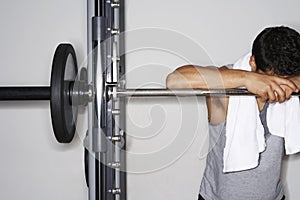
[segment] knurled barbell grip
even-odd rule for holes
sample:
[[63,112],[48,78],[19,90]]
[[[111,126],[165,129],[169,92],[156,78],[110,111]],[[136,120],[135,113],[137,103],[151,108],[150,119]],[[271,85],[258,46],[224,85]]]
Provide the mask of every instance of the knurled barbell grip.
[[42,100],[50,100],[51,96],[51,91],[50,87],[45,86],[42,86],[38,87],[0,87],[0,101],[21,101]]

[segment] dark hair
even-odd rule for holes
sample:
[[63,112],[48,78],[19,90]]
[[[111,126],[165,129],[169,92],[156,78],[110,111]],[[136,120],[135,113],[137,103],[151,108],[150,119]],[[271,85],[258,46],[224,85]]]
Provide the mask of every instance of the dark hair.
[[279,27],[272,27],[264,29],[255,39],[253,43],[252,52],[253,57],[254,55],[256,65],[258,70],[262,70],[264,72],[272,71],[274,74],[286,76],[299,75],[300,73],[300,34],[296,31],[288,27],[281,26]]

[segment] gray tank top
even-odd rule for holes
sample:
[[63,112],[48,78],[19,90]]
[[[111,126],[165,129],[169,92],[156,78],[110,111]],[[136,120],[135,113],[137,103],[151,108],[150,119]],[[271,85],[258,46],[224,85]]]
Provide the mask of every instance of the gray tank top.
[[210,141],[210,150],[207,156],[206,165],[200,189],[201,196],[206,200],[280,200],[283,196],[283,187],[280,180],[281,174],[281,169],[283,153],[283,138],[271,135],[268,129],[266,121],[266,114],[268,105],[267,102],[260,114],[260,118],[265,130],[266,144],[266,150],[260,154],[259,164],[256,168],[248,170],[236,172],[223,173],[223,152],[225,145],[225,129],[226,123],[215,125],[209,125]]

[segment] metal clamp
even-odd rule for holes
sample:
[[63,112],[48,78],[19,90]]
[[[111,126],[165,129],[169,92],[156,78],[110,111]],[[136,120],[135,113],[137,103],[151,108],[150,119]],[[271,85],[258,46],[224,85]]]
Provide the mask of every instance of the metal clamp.
[[86,106],[89,101],[90,103],[93,99],[94,92],[93,91],[93,86],[88,84],[84,81],[75,81],[74,84],[72,92],[72,95],[70,95],[70,100],[72,103],[72,105],[79,106]]

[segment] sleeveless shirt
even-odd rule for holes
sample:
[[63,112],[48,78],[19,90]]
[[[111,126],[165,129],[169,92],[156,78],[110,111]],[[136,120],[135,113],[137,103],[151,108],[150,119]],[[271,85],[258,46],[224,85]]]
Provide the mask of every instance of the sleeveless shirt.
[[206,200],[279,200],[284,196],[283,187],[280,179],[281,177],[281,173],[282,159],[284,150],[283,143],[283,138],[277,136],[271,135],[268,129],[266,118],[268,103],[266,103],[263,109],[260,113],[260,119],[263,125],[265,131],[266,145],[265,151],[260,154],[259,163],[257,167],[252,169],[235,172],[223,173],[223,152],[225,145],[226,136],[225,135],[225,130],[226,122],[216,125],[209,125],[210,143],[210,150],[207,156],[206,165],[200,189],[201,196]]

